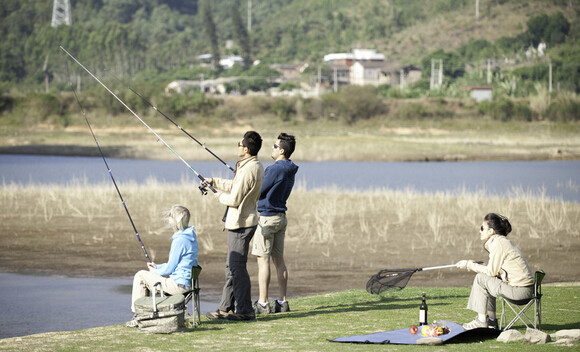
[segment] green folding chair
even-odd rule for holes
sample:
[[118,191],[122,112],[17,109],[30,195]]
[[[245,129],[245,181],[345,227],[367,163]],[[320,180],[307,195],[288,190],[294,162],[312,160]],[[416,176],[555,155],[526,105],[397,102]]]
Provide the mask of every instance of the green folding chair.
[[[544,270],[535,271],[534,280],[534,294],[531,298],[523,300],[512,300],[502,296],[502,310],[499,328],[504,331],[510,329],[519,319],[527,328],[531,326],[535,329],[541,330],[541,299],[542,297],[541,284],[545,274]],[[507,322],[506,315],[506,306],[510,308],[515,315],[515,317],[502,329],[504,322]],[[534,317],[533,321],[527,314],[529,309],[533,306],[534,308]]]
[[201,314],[200,297],[199,276],[202,270],[201,266],[197,265],[192,267],[190,280],[191,282],[191,289],[184,293],[185,299],[185,303],[186,311],[190,301],[192,302],[192,315],[186,314],[186,322],[191,316],[192,327],[201,324]]

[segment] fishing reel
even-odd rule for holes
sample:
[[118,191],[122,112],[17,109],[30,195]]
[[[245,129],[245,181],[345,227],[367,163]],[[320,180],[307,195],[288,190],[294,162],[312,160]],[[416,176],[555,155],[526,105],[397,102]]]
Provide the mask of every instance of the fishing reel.
[[201,185],[198,187],[202,195],[205,195],[203,196],[207,195],[207,189]]

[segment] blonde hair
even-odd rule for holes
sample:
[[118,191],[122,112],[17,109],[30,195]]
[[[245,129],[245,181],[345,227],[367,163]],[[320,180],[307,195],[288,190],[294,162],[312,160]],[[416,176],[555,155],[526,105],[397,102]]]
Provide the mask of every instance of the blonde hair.
[[173,229],[177,231],[182,230],[187,228],[189,223],[190,218],[190,214],[189,210],[185,207],[180,205],[173,205],[166,213],[170,225]]

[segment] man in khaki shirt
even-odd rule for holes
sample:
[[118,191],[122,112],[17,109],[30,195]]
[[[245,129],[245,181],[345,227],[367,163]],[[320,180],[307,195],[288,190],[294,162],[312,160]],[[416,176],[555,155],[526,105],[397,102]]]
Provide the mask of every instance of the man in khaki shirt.
[[225,227],[228,231],[228,252],[226,262],[226,270],[225,283],[217,311],[206,314],[209,319],[254,320],[255,316],[251,300],[251,284],[246,264],[249,250],[249,244],[256,230],[258,222],[257,202],[259,198],[264,176],[264,169],[257,156],[262,144],[262,139],[256,131],[247,131],[238,145],[238,152],[239,160],[236,165],[236,172],[232,180],[217,178],[208,178],[205,182],[213,186],[217,191],[214,195],[219,202],[228,207],[225,219]]

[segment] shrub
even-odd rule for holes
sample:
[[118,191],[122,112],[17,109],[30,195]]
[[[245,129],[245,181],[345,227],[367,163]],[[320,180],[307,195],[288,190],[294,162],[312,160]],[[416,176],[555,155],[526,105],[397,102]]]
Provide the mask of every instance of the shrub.
[[348,86],[340,90],[339,94],[331,94],[323,100],[325,106],[325,110],[329,111],[329,116],[333,113],[344,120],[348,123],[353,123],[360,119],[369,119],[373,117],[387,112],[387,107],[376,93],[376,88],[369,86]]
[[296,109],[294,108],[294,104],[290,100],[282,98],[278,98],[273,103],[270,111],[280,117],[282,121],[289,121],[292,114],[296,114]]
[[485,101],[481,102],[477,105],[478,113],[491,116],[494,120],[507,121],[514,119],[515,120],[532,121],[534,117],[534,113],[527,102],[514,102],[508,99],[503,99],[496,101]]
[[14,98],[10,96],[6,95],[0,95],[0,113],[7,112],[8,112],[13,109],[12,108],[14,105]]

